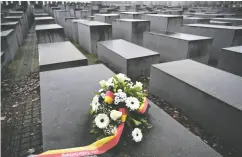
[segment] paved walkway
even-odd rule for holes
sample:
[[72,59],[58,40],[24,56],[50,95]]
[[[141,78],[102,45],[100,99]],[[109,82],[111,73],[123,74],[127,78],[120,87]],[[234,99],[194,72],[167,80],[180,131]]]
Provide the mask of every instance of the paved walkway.
[[35,35],[34,24],[30,30],[25,39],[23,44],[20,48],[16,56],[12,62],[5,66],[2,75],[2,83],[1,81],[2,89],[1,121],[2,125],[2,134],[1,138],[2,146],[2,157],[25,157],[31,153],[38,153],[42,151],[41,117],[41,113],[39,88],[39,80],[37,40]]

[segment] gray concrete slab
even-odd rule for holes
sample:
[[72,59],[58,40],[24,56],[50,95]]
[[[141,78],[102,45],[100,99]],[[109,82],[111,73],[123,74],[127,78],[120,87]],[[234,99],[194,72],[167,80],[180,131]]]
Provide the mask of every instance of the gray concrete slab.
[[183,16],[181,15],[174,15],[150,14],[146,14],[142,16],[142,19],[149,20],[150,22],[150,30],[156,32],[164,31],[173,32],[180,32],[181,27],[183,23]]
[[141,18],[144,13],[145,12],[120,12],[120,19],[141,19]]
[[231,22],[232,22],[233,27],[234,26],[237,26],[242,25],[242,18],[212,18],[212,20],[220,21]]
[[141,46],[143,45],[143,32],[148,31],[150,31],[150,21],[146,20],[138,19],[117,19],[112,22],[112,26],[113,38],[116,39],[123,39],[125,40]]
[[184,26],[183,24],[182,31],[180,32],[191,34],[205,36],[211,37],[213,38],[212,49],[210,55],[210,61],[211,59],[214,63],[214,66],[217,66],[217,62],[219,54],[222,48],[227,47],[242,45],[242,27],[230,26],[213,25],[207,24],[185,24]]
[[86,17],[92,16],[91,13],[91,11],[89,10],[77,10],[75,11],[75,15],[77,18],[86,19],[88,18]]
[[6,22],[10,22],[19,21],[20,23],[23,34],[24,36],[27,32],[26,31],[26,24],[25,24],[23,16],[8,16],[4,17],[4,20],[2,21]]
[[53,17],[49,16],[45,17],[35,17],[35,24],[38,25],[53,24],[55,24],[55,21]]
[[120,15],[119,17],[119,14],[95,14],[94,17],[94,21],[97,21],[107,23],[112,24],[112,21],[116,19],[119,19]]
[[29,22],[27,15],[24,11],[9,11],[8,15],[11,16],[23,16],[24,27],[25,26],[26,27],[25,30],[26,34],[28,32],[28,28]]
[[[44,72],[40,73],[41,112],[42,116],[43,148],[44,151],[55,149],[78,147],[88,145],[95,141],[94,136],[89,133],[90,130],[91,118],[89,114],[90,106],[90,101],[94,95],[93,92],[99,90],[99,81],[110,77],[115,74],[112,72],[103,65],[97,65],[87,66]],[[178,153],[180,157],[222,157],[196,136],[194,135],[153,103],[149,102],[151,106],[150,110],[149,119],[154,127],[145,135],[144,142],[139,143],[139,145],[117,145],[119,151],[109,151],[101,156],[113,156],[122,157],[126,154],[133,157],[138,156],[142,157],[161,156],[177,156]]]
[[56,14],[57,22],[58,24],[64,27],[65,23],[65,17],[70,17],[70,13],[66,10],[56,10]]
[[213,18],[226,18],[235,16],[235,14],[223,13],[217,14],[213,14],[199,13],[193,13],[193,15],[198,17]]
[[66,42],[58,42],[52,43],[40,44],[38,45],[39,53],[39,59],[40,71],[45,71],[61,69],[66,68],[75,67],[80,66],[87,65],[87,59],[73,44],[68,41],[64,41]]
[[16,34],[16,30],[12,29],[8,29],[10,30],[1,31],[1,52],[4,52],[4,60],[5,58],[4,62],[6,62],[11,61],[14,57],[18,50],[18,43]]
[[73,34],[72,25],[72,23],[73,25],[72,20],[77,19],[76,17],[66,17],[65,20],[64,30],[67,37],[73,40],[72,38]]
[[72,34],[71,39],[78,43],[79,38],[78,29],[78,24],[76,23],[83,21],[87,21],[83,19],[73,19],[75,20],[71,20],[72,24]]
[[228,26],[232,26],[232,22],[219,21],[211,20],[210,19],[210,24],[215,25],[219,25]]
[[47,24],[45,25],[36,25],[35,29],[36,33],[36,34],[38,41],[39,45],[41,43],[49,43],[65,41],[65,36],[63,27],[59,26],[61,25],[55,24]]
[[112,39],[112,25],[109,24],[96,21],[92,21],[85,20],[77,22],[78,34],[78,41],[80,46],[89,53],[97,54],[97,42],[102,41],[108,40]]
[[212,18],[208,18],[194,17],[183,17],[183,24],[193,24],[198,23],[209,24],[209,23],[211,19]]
[[18,46],[19,46],[23,43],[24,37],[22,30],[21,25],[19,21],[15,21],[13,22],[7,22],[1,23],[1,31],[9,30],[10,29],[14,29],[17,37]]
[[149,85],[149,91],[150,93],[160,97],[174,106],[182,110],[182,112],[191,118],[208,132],[218,137],[226,144],[241,151],[242,138],[241,134],[242,130],[241,121],[242,123],[242,100],[241,96],[242,90],[242,81],[241,77],[232,74],[206,65],[190,60],[184,60],[178,61],[153,65],[151,69],[151,73]]
[[121,39],[116,39],[118,40],[112,40],[100,42],[98,44],[98,58],[104,62],[115,68],[116,71],[123,73],[130,77],[130,78],[135,79],[139,78],[141,76],[149,77],[150,71],[150,67],[152,64],[159,63],[159,55],[158,53],[142,47],[126,41]]
[[207,64],[208,64],[208,62],[211,50],[212,43],[212,39],[211,37],[207,37],[188,34],[182,33],[169,33],[165,32],[161,33],[149,32],[144,32],[143,42],[143,46],[154,51],[158,52],[160,55],[160,61],[162,62],[166,62],[180,60],[189,58],[202,63]]
[[238,75],[242,77],[242,46],[237,46],[233,47],[223,48],[219,54],[218,63],[218,68],[233,74]]
[[59,7],[52,7],[50,10],[50,15],[53,16],[57,23],[56,10],[61,10],[61,8]]
[[35,12],[34,17],[46,17],[50,15],[47,13],[36,13]]
[[94,21],[94,16],[88,16],[87,19],[91,21]]

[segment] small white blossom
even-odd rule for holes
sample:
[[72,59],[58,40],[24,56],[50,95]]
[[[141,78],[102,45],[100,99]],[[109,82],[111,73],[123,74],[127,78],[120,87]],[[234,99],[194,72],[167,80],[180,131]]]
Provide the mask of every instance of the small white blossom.
[[107,115],[105,114],[98,114],[95,119],[95,123],[98,128],[102,129],[106,128],[109,124],[109,119]]
[[105,98],[105,93],[102,93],[100,94],[103,99]]
[[135,128],[132,132],[133,140],[136,142],[140,142],[142,140],[143,136],[143,135],[140,129],[139,128]]
[[122,89],[118,89],[117,91],[118,93],[122,92]]
[[115,121],[121,117],[122,113],[122,112],[116,110],[112,110],[110,113],[110,118]]
[[115,134],[117,133],[117,127],[116,126],[111,130],[112,134],[116,135]]
[[126,106],[132,110],[137,110],[139,108],[140,104],[140,103],[137,98],[133,97],[128,97],[125,102],[126,102]]
[[143,87],[142,88],[143,84],[140,82],[136,81],[136,85],[135,83],[134,87],[139,87],[140,91]]
[[109,86],[107,87],[112,86],[113,87],[114,86],[113,77],[111,77],[111,79],[110,77],[106,83],[106,86]]
[[93,99],[91,103],[92,109],[95,113],[98,109],[100,105],[99,101],[99,97],[96,95]]
[[100,93],[104,91],[103,89],[99,89],[98,93],[99,92]]
[[124,82],[125,80],[129,80],[129,78],[124,74],[120,73],[115,76],[120,80],[118,81]]
[[115,100],[114,103],[116,105],[117,105],[121,102]]
[[101,80],[99,83],[102,88],[104,88],[106,85],[106,81],[105,80]]

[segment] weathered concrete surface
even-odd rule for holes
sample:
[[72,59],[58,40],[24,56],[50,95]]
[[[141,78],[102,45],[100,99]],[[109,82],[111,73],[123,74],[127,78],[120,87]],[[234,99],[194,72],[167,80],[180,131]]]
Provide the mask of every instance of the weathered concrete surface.
[[56,13],[57,23],[63,27],[64,27],[65,21],[65,17],[70,17],[70,13],[66,10],[56,10]]
[[57,7],[52,7],[51,10],[50,15],[53,16],[57,23],[56,10],[61,10],[61,8]]
[[242,46],[237,46],[233,47],[223,48],[219,54],[218,63],[218,68],[233,74],[238,75],[242,77]]
[[[94,95],[93,92],[99,90],[99,81],[103,79],[105,80],[115,74],[112,72],[103,65],[94,65],[92,66],[88,66],[65,69],[43,72],[40,73],[41,106],[42,118],[43,144],[44,151],[63,148],[70,148],[88,145],[95,141],[94,136],[89,133],[91,121],[91,117],[89,114],[91,100]],[[121,141],[117,146],[117,150],[112,149],[100,156],[108,157],[112,156],[121,157],[127,156],[136,157],[167,156],[174,157],[178,155],[181,157],[222,157],[196,136],[194,135],[159,108],[151,102],[149,102],[151,106],[150,111],[149,118],[153,127],[144,137],[144,141],[138,144],[128,144],[124,145]]]
[[20,23],[19,21],[15,21],[13,22],[7,22],[1,23],[1,31],[9,30],[10,29],[14,29],[17,37],[18,46],[20,46],[22,44],[24,37],[21,27]]
[[156,32],[164,31],[173,32],[180,32],[181,27],[183,23],[183,16],[181,15],[171,15],[153,14],[144,14],[142,17],[142,19],[151,21],[150,22],[150,30]]
[[71,39],[78,43],[79,38],[78,29],[78,22],[87,21],[83,19],[74,19],[76,20],[71,20],[72,24],[72,35]]
[[217,67],[217,62],[219,54],[222,48],[234,46],[242,45],[242,27],[226,26],[215,25],[203,24],[184,24],[182,28],[182,32],[185,33],[191,34],[204,36],[211,37],[213,38],[212,49],[210,55],[210,61],[212,61],[215,67],[216,65]]
[[87,58],[73,45],[68,41],[64,41],[66,42],[58,42],[54,43],[40,44],[38,45],[39,53],[39,59],[40,71],[44,71],[55,70],[60,69],[73,67],[87,65]]
[[162,62],[166,62],[179,60],[186,59],[192,59],[199,62],[206,64],[208,64],[209,55],[211,51],[212,39],[211,37],[207,37],[188,34],[180,33],[168,33],[164,32],[162,33],[148,32],[144,32],[143,42],[143,46],[154,51],[158,52],[160,55],[160,61]]
[[49,24],[45,25],[36,25],[36,28],[35,28],[37,39],[39,44],[42,43],[49,43],[65,41],[65,36],[63,27],[59,26],[61,25],[55,24]]
[[55,24],[55,21],[53,17],[48,16],[46,17],[35,17],[35,23],[36,25],[51,24]]
[[24,22],[23,16],[7,16],[5,17],[4,18],[4,22],[10,22],[19,21],[20,23],[23,34],[24,36],[27,32],[26,31],[28,27],[26,29],[26,24]]
[[4,52],[4,62],[7,62],[13,59],[15,55],[18,50],[18,43],[17,39],[16,30],[12,29],[8,29],[10,30],[1,31],[1,52]]
[[112,39],[112,25],[109,24],[96,21],[86,21],[88,20],[84,21],[77,22],[78,28],[78,32],[79,36],[78,37],[79,45],[85,50],[89,53],[97,54],[97,42],[102,41],[108,40]]
[[234,26],[237,26],[242,25],[242,18],[212,18],[212,20],[220,21],[231,22],[232,22],[233,27]]
[[242,90],[242,81],[241,77],[229,73],[191,60],[184,60],[178,61],[153,65],[151,69],[149,92],[160,97],[171,104],[180,109],[208,132],[220,138],[225,143],[241,151],[242,138],[241,134],[242,130],[241,121],[242,123],[242,100],[241,96]]
[[117,19],[112,22],[112,26],[113,38],[116,39],[123,39],[125,40],[141,46],[143,45],[143,32],[148,31],[150,31],[150,21],[146,20],[136,19]]
[[65,20],[64,30],[67,37],[71,39],[72,39],[73,34],[72,25],[72,20],[74,19],[78,19],[75,17],[66,17]]
[[17,16],[22,16],[23,18],[22,22],[24,23],[25,31],[26,34],[28,31],[30,21],[28,19],[28,15],[23,11],[10,11],[9,14],[9,16],[14,16],[12,17]]
[[229,18],[235,16],[235,14],[228,14],[224,13],[218,14],[213,14],[199,13],[192,13],[194,16],[206,18]]
[[219,21],[211,20],[210,19],[210,24],[215,25],[219,25],[228,26],[232,26],[232,22]]
[[47,13],[36,13],[35,12],[34,17],[46,17],[50,15]]
[[94,20],[97,21],[107,23],[112,24],[112,21],[116,19],[119,19],[119,14],[95,14],[94,16]]
[[87,10],[77,10],[75,11],[75,15],[77,18],[86,19],[88,18],[86,17],[92,16],[91,13],[91,11]]
[[144,13],[142,12],[120,12],[120,19],[141,19],[141,18]]
[[195,17],[183,17],[183,24],[193,24],[198,23],[209,24],[211,18],[207,18]]
[[88,16],[87,19],[91,21],[94,21],[94,16]]
[[126,74],[129,77],[133,79],[137,79],[141,76],[149,77],[150,73],[150,68],[151,64],[159,63],[159,57],[160,57],[158,53],[139,46],[121,39],[116,39],[118,40],[112,40],[100,42],[98,44],[98,58],[104,62],[115,68],[116,71]]

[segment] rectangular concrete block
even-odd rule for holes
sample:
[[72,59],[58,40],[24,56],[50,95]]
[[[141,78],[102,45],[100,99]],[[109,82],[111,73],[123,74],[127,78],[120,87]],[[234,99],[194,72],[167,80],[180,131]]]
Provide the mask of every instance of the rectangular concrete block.
[[97,42],[102,41],[108,40],[112,39],[112,25],[109,24],[96,21],[91,21],[85,20],[87,21],[82,21],[77,23],[78,27],[78,37],[79,45],[85,50],[89,53],[97,54]]
[[75,11],[75,15],[77,18],[86,19],[88,18],[86,17],[92,16],[91,13],[91,11],[87,10],[77,10]]
[[65,17],[70,17],[70,13],[66,10],[56,10],[56,13],[57,23],[63,27],[64,27],[65,21]]
[[61,25],[55,24],[48,24],[46,25],[36,25],[35,29],[37,38],[39,44],[42,43],[49,43],[65,41],[65,36],[63,27],[59,26]]
[[145,12],[120,12],[120,19],[141,19],[141,18],[144,13]]
[[191,34],[205,36],[214,38],[213,39],[212,48],[210,56],[210,60],[213,62],[214,66],[217,66],[217,61],[219,56],[219,52],[220,52],[222,48],[242,45],[242,27],[226,26],[217,25],[203,24],[184,24],[182,28],[182,32],[185,33]]
[[24,18],[22,20],[24,24],[25,28],[25,32],[28,32],[29,24],[30,21],[29,21],[27,16],[29,16],[25,13],[27,12],[21,11],[10,11],[8,15],[11,16],[21,16]]
[[141,46],[143,45],[143,32],[148,31],[150,31],[150,21],[146,20],[138,19],[117,19],[112,22],[112,26],[113,38],[116,39],[123,39],[125,40]]
[[[57,10],[61,10],[61,8],[59,7],[51,7],[50,11],[50,15],[54,17],[55,19],[56,20],[56,16],[55,13],[56,15],[55,11]],[[58,21],[56,21],[56,22],[57,22]]]
[[216,136],[226,144],[241,152],[242,138],[241,134],[242,130],[241,122],[242,124],[242,100],[241,96],[242,90],[242,81],[241,77],[229,73],[203,64],[190,60],[183,60],[181,61],[177,61],[153,65],[151,69],[151,73],[149,85],[149,92],[157,96],[170,103],[175,107],[180,109],[185,114],[192,119],[209,133],[210,133]]
[[195,17],[183,17],[183,24],[195,24],[196,23],[209,24],[211,18],[207,18]]
[[36,13],[35,12],[34,17],[46,17],[50,15],[47,13]]
[[8,29],[10,30],[1,31],[1,52],[4,52],[4,56],[5,62],[11,61],[14,57],[18,50],[18,43],[16,34],[16,30],[12,29]]
[[83,19],[73,19],[75,20],[71,20],[72,24],[72,35],[71,39],[78,43],[79,38],[78,29],[78,22],[87,21]]
[[242,46],[237,46],[233,47],[223,48],[219,54],[218,63],[218,68],[233,74],[238,75],[242,77]]
[[21,25],[19,21],[16,21],[12,22],[7,22],[1,23],[1,31],[9,30],[10,29],[14,29],[15,33],[16,33],[18,46],[19,46],[23,43],[24,37],[22,30]]
[[[43,149],[44,151],[56,149],[79,147],[88,145],[96,141],[93,135],[89,133],[90,130],[91,118],[89,114],[90,106],[90,102],[94,95],[93,92],[100,90],[99,81],[104,79],[104,81],[115,74],[103,65],[100,64],[96,65],[86,66],[50,71],[40,73],[41,112],[42,122],[43,144]],[[151,106],[149,110],[149,118],[151,123],[154,127],[145,135],[143,141],[136,146],[127,144],[128,145],[117,145],[119,151],[109,151],[102,155],[107,156],[123,157],[125,153],[134,156],[144,157],[151,156],[158,156],[162,155],[171,157],[179,155],[181,157],[222,157],[220,155],[207,145],[200,139],[185,128],[153,103],[149,102]]]
[[162,33],[148,32],[144,32],[143,42],[143,46],[154,51],[158,52],[160,55],[160,61],[162,62],[166,62],[179,60],[186,59],[192,59],[199,62],[206,64],[208,64],[209,55],[211,51],[212,42],[212,38],[211,37],[207,37],[188,34],[180,33],[168,33],[164,32]]
[[234,26],[237,26],[242,25],[242,18],[213,18],[212,20],[220,21],[231,22],[232,22],[233,27]]
[[66,17],[65,20],[64,30],[67,37],[71,39],[72,39],[73,32],[72,27],[72,20],[77,19],[76,17]]
[[232,26],[232,22],[219,21],[211,20],[210,19],[210,24],[215,25],[219,25],[228,26]]
[[44,71],[55,70],[60,69],[73,67],[87,65],[87,59],[71,42],[67,41],[64,42],[48,43],[38,45],[39,53],[39,59],[40,71]]
[[158,53],[134,44],[121,39],[116,39],[118,40],[112,40],[100,42],[98,44],[98,59],[102,61],[109,64],[110,66],[114,67],[117,72],[123,73],[130,77],[134,79],[136,79],[142,76],[148,77],[150,74],[150,68],[152,64],[159,63],[159,55]]
[[94,16],[89,16],[86,18],[90,21],[94,21]]
[[94,16],[94,20],[97,21],[107,23],[112,24],[112,21],[116,19],[119,19],[119,14],[95,14]]
[[156,32],[164,31],[173,32],[180,32],[181,27],[183,23],[183,16],[181,15],[171,15],[153,14],[144,14],[142,17],[142,19],[151,21],[150,22],[150,30]]
[[35,17],[35,24],[38,25],[42,25],[45,24],[43,25],[48,24],[55,24],[55,21],[53,17],[49,16],[45,17]]
[[23,34],[24,36],[27,32],[25,31],[27,31],[26,28],[27,30],[26,25],[24,21],[23,16],[7,16],[5,17],[4,18],[4,22],[14,22],[19,21],[20,23]]

